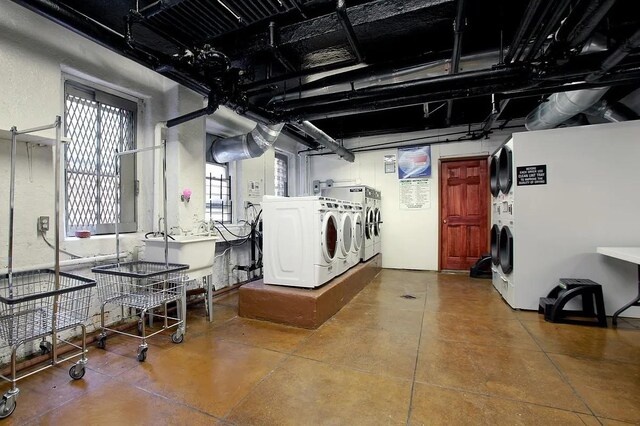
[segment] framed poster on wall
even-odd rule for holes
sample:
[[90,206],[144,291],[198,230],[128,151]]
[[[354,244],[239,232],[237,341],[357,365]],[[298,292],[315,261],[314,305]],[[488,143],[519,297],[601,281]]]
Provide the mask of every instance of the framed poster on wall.
[[398,148],[397,165],[398,163],[398,175],[399,179],[421,178],[430,177],[431,175],[431,155],[430,146],[425,146],[421,147],[416,147]]

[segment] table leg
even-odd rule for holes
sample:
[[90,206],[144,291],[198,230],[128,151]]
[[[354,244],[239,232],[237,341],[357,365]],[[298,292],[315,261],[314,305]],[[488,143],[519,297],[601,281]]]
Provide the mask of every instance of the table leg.
[[612,318],[612,323],[615,327],[617,324],[617,319],[620,314],[624,311],[633,306],[640,306],[640,265],[638,265],[638,294],[635,299],[634,299],[614,313],[614,314]]

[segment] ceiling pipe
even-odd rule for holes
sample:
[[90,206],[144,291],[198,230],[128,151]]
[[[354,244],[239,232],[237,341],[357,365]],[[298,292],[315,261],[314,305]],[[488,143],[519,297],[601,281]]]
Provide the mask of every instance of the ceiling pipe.
[[219,140],[212,145],[211,152],[213,159],[218,163],[223,163],[260,157],[270,148],[274,145],[284,127],[284,123],[266,125],[262,123],[257,123],[254,129],[249,133]]
[[581,21],[576,25],[572,27],[567,37],[567,42],[570,48],[577,48],[589,39],[597,27],[604,18],[616,1],[617,0],[592,0],[587,7],[586,11]]
[[355,158],[354,153],[345,148],[336,142],[333,138],[317,127],[308,121],[303,121],[301,122],[291,122],[290,124],[300,130],[316,139],[317,142],[348,162],[354,162]]
[[592,73],[586,77],[585,81],[590,82],[594,82],[599,80],[613,68],[629,55],[635,48],[640,47],[640,28],[635,33],[618,47],[602,64],[599,70]]
[[530,26],[532,21],[538,10],[541,2],[541,0],[531,0],[527,7],[524,15],[514,37],[507,53],[505,56],[504,61],[507,64],[511,62],[514,57],[517,50],[521,44],[526,33]]
[[336,13],[338,20],[342,27],[345,32],[348,42],[356,57],[358,62],[364,62],[364,56],[359,42],[347,13],[346,2],[345,0],[338,0],[337,2]]
[[604,100],[600,101],[585,111],[586,114],[599,117],[611,122],[622,122],[636,119],[637,115],[630,109],[619,103],[610,103]]
[[[556,93],[550,96],[545,103],[541,104],[527,116],[525,125],[528,130],[537,130],[553,128],[575,115],[586,111],[599,101],[609,88],[603,88],[578,90],[569,92]],[[634,49],[640,46],[640,28],[604,60],[599,70],[588,74],[585,78],[585,83],[593,83],[598,81],[629,55]],[[614,108],[600,106],[594,110],[599,112],[600,116],[607,119],[622,119],[622,114],[617,113]]]
[[[532,45],[526,54],[524,61],[530,61],[534,59],[539,52],[549,35],[556,31],[556,29],[561,20],[564,15],[565,11],[570,4],[570,0],[562,0],[557,2],[558,4],[547,19],[540,19],[538,25],[536,25],[536,29],[544,22],[542,29],[535,34]],[[544,17],[546,14],[546,9],[545,12]],[[550,2],[548,6],[552,3]]]
[[548,97],[546,101],[541,104],[526,117],[525,126],[529,131],[538,130],[551,129],[556,127],[572,117],[587,110],[599,101],[609,88],[604,87],[595,89],[587,89],[567,92],[555,93]]
[[[454,21],[454,39],[453,50],[449,74],[457,74],[459,70],[460,64],[462,40],[463,36],[465,23],[464,22],[465,19],[464,14],[465,0],[458,0],[457,11],[456,17]],[[447,102],[447,112],[445,121],[445,125],[449,126],[451,122],[453,103],[453,99],[449,99]]]
[[276,33],[276,25],[274,21],[269,22],[269,41],[271,50],[273,55],[278,61],[284,67],[287,72],[291,72],[295,71],[295,67],[287,60],[281,51],[278,45]]

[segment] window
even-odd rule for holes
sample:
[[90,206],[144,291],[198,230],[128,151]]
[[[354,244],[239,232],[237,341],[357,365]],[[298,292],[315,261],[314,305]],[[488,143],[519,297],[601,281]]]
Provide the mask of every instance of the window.
[[288,196],[288,157],[281,153],[276,152],[275,157],[274,177],[275,191],[275,196]]
[[[137,231],[136,216],[136,206],[135,155],[122,156],[120,167],[120,193],[116,193],[118,179],[116,167],[116,152],[135,148],[137,103],[69,81],[65,84],[65,135],[72,140],[65,145],[65,223],[67,236],[73,236],[76,230],[89,230],[94,234],[106,234],[115,232],[115,219],[119,215],[119,232],[133,232]],[[119,197],[120,201],[119,211],[117,201]]]
[[232,223],[231,183],[231,178],[228,174],[228,170],[227,165],[212,163],[206,163],[205,184],[205,219],[210,220],[219,221],[223,223]]

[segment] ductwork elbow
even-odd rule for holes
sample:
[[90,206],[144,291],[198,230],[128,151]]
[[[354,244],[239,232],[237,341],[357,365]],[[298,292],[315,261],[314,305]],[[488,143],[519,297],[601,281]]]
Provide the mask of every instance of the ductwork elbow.
[[526,117],[525,126],[528,130],[541,130],[554,128],[561,124],[570,118],[588,109],[599,101],[609,88],[604,88],[588,89],[566,92],[554,93],[547,98],[547,101],[541,104]]
[[214,143],[212,147],[212,155],[214,160],[218,163],[225,163],[234,161],[260,157],[267,150],[274,145],[284,126],[284,123],[269,125],[258,123],[254,129],[249,133],[219,140]]

